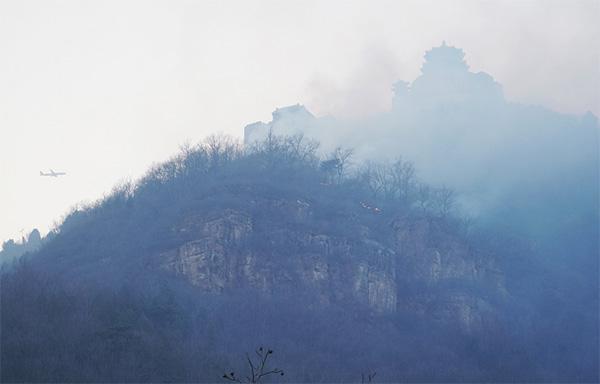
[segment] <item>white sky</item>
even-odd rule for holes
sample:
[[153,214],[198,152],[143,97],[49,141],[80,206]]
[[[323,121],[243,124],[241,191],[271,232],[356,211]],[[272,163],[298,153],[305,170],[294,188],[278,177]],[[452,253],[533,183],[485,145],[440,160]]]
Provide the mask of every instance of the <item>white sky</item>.
[[[509,100],[538,104],[564,112],[581,114],[589,110],[600,116],[599,88],[600,1],[372,1],[96,1],[2,0],[0,8],[0,240],[20,236],[20,231],[37,227],[45,233],[72,205],[100,197],[121,179],[138,177],[153,163],[170,157],[186,139],[193,142],[216,131],[241,136],[244,124],[259,120],[268,121],[274,108],[300,102],[318,115],[355,116],[383,110],[390,105],[391,83],[398,79],[411,81],[418,75],[424,51],[446,40],[448,44],[463,48],[472,70],[487,72],[503,85]],[[58,179],[39,176],[39,171],[51,168],[69,173]]]

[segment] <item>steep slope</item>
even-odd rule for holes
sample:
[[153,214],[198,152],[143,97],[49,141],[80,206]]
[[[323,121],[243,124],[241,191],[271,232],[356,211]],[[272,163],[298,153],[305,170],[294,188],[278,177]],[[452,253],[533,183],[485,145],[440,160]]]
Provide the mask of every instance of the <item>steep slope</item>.
[[[252,288],[266,295],[278,292],[309,295],[321,305],[337,304],[349,306],[363,305],[376,312],[416,311],[424,315],[459,324],[464,328],[481,327],[483,317],[491,316],[491,307],[483,296],[465,288],[476,286],[487,294],[502,294],[501,279],[492,259],[471,249],[465,239],[443,228],[443,221],[373,212],[361,206],[359,201],[343,201],[352,208],[335,213],[335,221],[316,212],[328,208],[315,197],[308,199],[274,197],[269,199],[243,194],[240,198],[249,200],[249,207],[244,211],[225,208],[206,216],[200,215],[185,218],[173,230],[185,233],[193,239],[158,255],[157,261],[161,268],[183,277],[204,292],[224,293],[231,290]],[[441,288],[457,282],[454,288],[441,294]],[[415,286],[422,286],[424,290],[409,290]],[[427,296],[426,291],[439,292]]]
[[118,186],[108,197],[88,207],[73,210],[38,252],[26,256],[19,264],[2,272],[2,381],[216,381],[227,366],[240,371],[243,353],[265,342],[280,352],[286,380],[314,382],[353,381],[374,367],[385,381],[544,380],[571,377],[569,369],[579,370],[583,379],[593,376],[593,354],[581,360],[589,342],[566,353],[564,366],[555,367],[535,355],[535,348],[520,338],[532,330],[532,310],[504,286],[503,259],[518,257],[525,247],[497,248],[475,233],[452,210],[452,192],[419,183],[409,163],[367,164],[349,172],[343,158],[318,159],[315,144],[298,137],[280,138],[269,135],[265,141],[244,149],[227,138],[212,138],[155,167],[137,183]]

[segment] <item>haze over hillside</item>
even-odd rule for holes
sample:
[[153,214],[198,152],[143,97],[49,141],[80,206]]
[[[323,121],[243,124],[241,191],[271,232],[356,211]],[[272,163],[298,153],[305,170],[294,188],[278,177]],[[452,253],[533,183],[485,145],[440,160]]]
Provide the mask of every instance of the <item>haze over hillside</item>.
[[523,105],[505,100],[501,86],[487,73],[470,71],[461,49],[449,46],[445,43],[426,52],[421,75],[411,82],[399,81],[394,84],[393,107],[391,111],[367,117],[358,121],[316,117],[300,105],[277,109],[270,123],[254,123],[245,127],[245,142],[250,143],[264,138],[269,132],[286,135],[302,134],[320,141],[326,151],[339,146],[354,149],[354,159],[391,160],[400,156],[414,162],[420,176],[429,183],[447,186],[457,191],[460,205],[464,213],[485,222],[490,220],[502,222],[505,218],[529,236],[548,236],[552,226],[553,236],[571,236],[561,224],[581,219],[581,226],[589,226],[588,237],[592,242],[598,227],[599,153],[599,127],[597,117],[590,113],[580,116],[560,114],[539,106]]
[[[266,341],[280,352],[288,374],[285,380],[313,382],[351,381],[375,366],[383,381],[595,381],[598,377],[598,124],[594,116],[575,117],[504,101],[500,86],[487,74],[469,72],[461,50],[444,44],[427,52],[422,75],[411,83],[396,82],[393,110],[358,121],[317,118],[300,105],[275,110],[271,123],[254,123],[245,128],[245,145],[225,136],[212,136],[198,145],[186,145],[170,160],[152,167],[142,179],[117,185],[104,199],[74,209],[44,240],[34,233],[24,245],[9,244],[0,257],[18,260],[3,264],[2,379],[10,381],[214,381],[230,365],[243,370],[232,358]],[[371,351],[367,358],[357,350]]]
[[318,156],[316,143],[297,137],[270,137],[244,149],[232,139],[213,137],[198,146],[186,147],[174,159],[153,168],[139,182],[117,186],[105,199],[72,212],[36,253],[23,255],[19,262],[2,268],[2,381],[176,381],[213,382],[225,372],[244,370],[237,358],[263,342],[278,351],[287,375],[283,380],[311,382],[352,381],[374,368],[382,381],[555,381],[593,381],[597,376],[597,275],[589,268],[598,258],[587,253],[564,261],[536,249],[530,239],[519,237],[506,228],[476,229],[454,209],[452,191],[422,183],[409,162],[367,163],[364,168],[350,170],[346,151],[337,151],[327,157]]
[[[309,2],[214,3],[202,2],[38,3],[1,3],[0,44],[8,59],[0,64],[0,125],[12,127],[1,153],[0,237],[12,233],[0,248],[0,382],[310,382],[497,382],[599,382],[600,350],[600,148],[598,55],[600,2],[478,2]],[[37,172],[50,166],[67,172],[62,178],[39,177]],[[273,109],[271,120],[251,122]]]
[[[317,116],[331,115],[337,118],[364,117],[392,108],[392,84],[400,79],[410,82],[418,77],[425,51],[443,42],[465,49],[472,72],[485,71],[502,84],[507,99],[580,116],[589,111],[600,114],[598,56],[600,7],[596,0],[471,1],[375,0],[290,1],[284,6],[272,0],[251,3],[124,0],[120,3],[34,0],[26,1],[8,0],[0,3],[0,43],[5,59],[0,62],[0,140],[7,144],[0,153],[0,175],[4,183],[0,195],[0,242],[19,237],[37,227],[43,235],[76,203],[95,201],[120,180],[138,179],[153,163],[166,160],[184,141],[196,142],[217,131],[241,138],[244,125],[257,120],[267,120],[273,108],[302,103]],[[66,170],[70,176],[59,181],[38,177],[40,169]]]

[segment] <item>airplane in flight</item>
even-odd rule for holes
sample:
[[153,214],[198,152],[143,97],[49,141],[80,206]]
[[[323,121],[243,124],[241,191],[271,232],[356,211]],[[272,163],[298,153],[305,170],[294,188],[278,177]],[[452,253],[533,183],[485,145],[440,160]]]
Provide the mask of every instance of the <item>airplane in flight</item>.
[[40,172],[40,176],[45,176],[56,177],[64,175],[66,175],[66,173],[64,172],[55,172],[51,168],[49,173],[45,173],[41,171]]

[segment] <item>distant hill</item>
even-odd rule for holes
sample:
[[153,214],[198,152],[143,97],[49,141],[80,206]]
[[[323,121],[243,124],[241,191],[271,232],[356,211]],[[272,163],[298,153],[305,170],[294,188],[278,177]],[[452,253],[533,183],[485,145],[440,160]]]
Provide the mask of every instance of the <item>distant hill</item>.
[[23,237],[20,242],[16,242],[12,239],[6,241],[2,243],[2,247],[0,250],[0,266],[4,263],[9,263],[14,261],[26,253],[35,251],[41,246],[42,242],[40,233],[37,229],[33,229],[27,237],[28,238]]
[[421,75],[412,82],[396,82],[391,111],[355,121],[316,117],[301,105],[276,109],[271,122],[248,124],[243,145],[228,137],[213,136],[198,145],[188,146],[170,160],[152,168],[141,180],[116,186],[104,199],[73,211],[43,240],[36,230],[20,243],[4,242],[1,256],[0,379],[4,382],[215,382],[231,369],[244,372],[245,353],[265,344],[277,351],[278,364],[287,374],[277,379],[293,382],[356,382],[364,372],[377,372],[376,380],[420,382],[598,382],[598,264],[599,202],[598,121],[594,115],[572,116],[506,101],[501,86],[489,74],[470,72],[462,50],[443,44],[427,52]]
[[287,371],[282,380],[311,382],[356,381],[364,371],[376,370],[381,381],[479,381],[592,379],[597,376],[593,307],[568,298],[575,290],[586,304],[595,294],[586,288],[546,284],[578,271],[570,270],[561,275],[530,257],[531,244],[525,240],[480,230],[468,224],[455,209],[452,190],[432,187],[419,181],[410,162],[350,164],[349,152],[339,151],[319,158],[316,143],[301,138],[270,136],[245,148],[229,138],[212,137],[198,146],[184,148],[174,159],[153,168],[140,181],[117,186],[111,194],[90,206],[72,211],[38,252],[21,257],[20,261],[2,272],[1,364],[3,382],[74,381],[86,382],[195,381],[215,382],[230,367],[243,372],[244,353],[264,343],[278,351],[279,366]]

